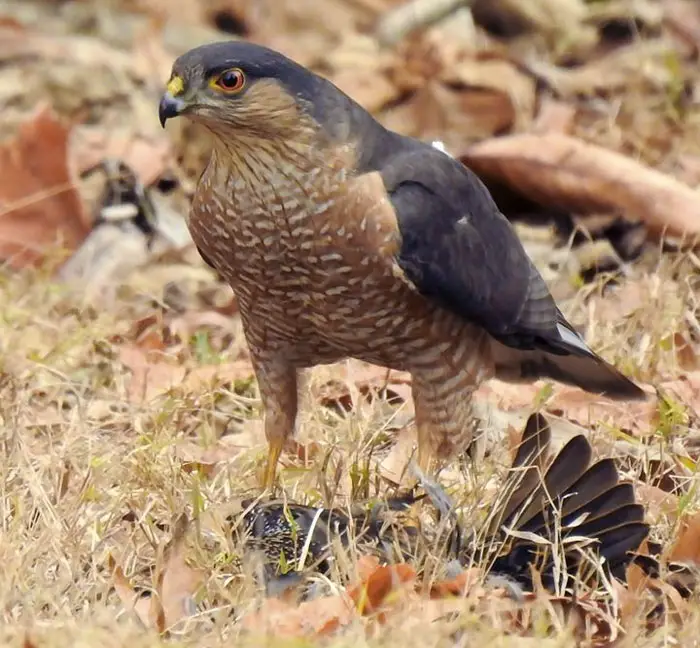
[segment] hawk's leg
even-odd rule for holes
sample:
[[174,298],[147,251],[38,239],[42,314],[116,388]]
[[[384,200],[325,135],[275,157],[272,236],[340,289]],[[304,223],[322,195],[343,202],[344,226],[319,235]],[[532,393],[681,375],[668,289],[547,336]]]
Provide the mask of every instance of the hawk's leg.
[[293,366],[275,361],[256,361],[254,365],[257,380],[263,405],[265,434],[268,442],[268,455],[263,480],[263,488],[272,489],[275,481],[278,461],[282,451],[288,439],[293,435],[298,406],[297,377],[297,371]]
[[459,342],[441,353],[427,354],[424,362],[416,362],[411,369],[413,380],[412,385],[418,441],[418,465],[427,474],[470,446],[476,427],[472,406],[472,394],[482,381],[490,375],[490,368],[481,341],[472,339],[466,343]]
[[438,467],[451,459],[457,454],[467,449],[472,441],[475,422],[472,415],[471,396],[474,386],[470,385],[456,391],[448,391],[449,387],[443,387],[420,380],[414,375],[412,392],[415,404],[415,419],[418,441],[417,462],[421,470],[428,475],[433,473]]

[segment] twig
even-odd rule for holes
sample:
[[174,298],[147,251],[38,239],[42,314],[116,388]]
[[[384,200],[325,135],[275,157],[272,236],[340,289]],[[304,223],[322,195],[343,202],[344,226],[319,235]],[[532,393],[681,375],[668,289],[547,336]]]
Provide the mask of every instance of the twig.
[[426,27],[442,20],[459,9],[468,5],[471,0],[411,0],[386,14],[379,22],[376,29],[376,36],[383,45],[392,45],[398,42],[415,29]]

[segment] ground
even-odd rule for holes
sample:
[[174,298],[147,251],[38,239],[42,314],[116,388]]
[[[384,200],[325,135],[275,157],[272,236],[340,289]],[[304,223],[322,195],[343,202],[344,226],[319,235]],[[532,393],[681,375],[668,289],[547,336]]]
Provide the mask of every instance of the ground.
[[[650,630],[640,622],[651,593],[643,588],[616,592],[600,632],[552,621],[558,602],[542,596],[519,622],[502,597],[475,586],[463,599],[436,602],[408,591],[389,605],[386,618],[347,612],[338,579],[316,603],[269,602],[242,567],[224,518],[256,491],[265,452],[258,395],[231,293],[188,247],[181,220],[206,151],[207,139],[183,126],[162,134],[157,123],[157,99],[174,56],[224,27],[283,49],[336,81],[389,125],[426,139],[439,139],[487,180],[566,314],[598,352],[660,397],[649,404],[611,404],[556,385],[511,386],[490,382],[476,395],[490,441],[475,471],[458,463],[442,476],[443,483],[477,521],[497,491],[515,435],[532,409],[541,409],[552,421],[557,445],[583,428],[599,457],[614,455],[646,506],[653,537],[678,561],[700,559],[697,481],[700,387],[700,259],[680,236],[699,233],[700,121],[697,56],[700,45],[700,13],[693,3],[669,0],[637,3],[537,0],[531,15],[516,1],[480,3],[381,50],[378,35],[396,36],[398,9],[407,4],[394,0],[333,0],[344,21],[322,19],[313,3],[285,1],[270,15],[268,3],[188,1],[177,18],[157,2],[105,2],[0,2],[0,36],[5,64],[0,70],[4,147],[0,151],[0,250],[8,262],[0,272],[0,415],[2,422],[0,592],[3,644],[26,646],[304,644],[322,640],[332,645],[513,645],[570,646],[586,634],[604,645],[619,631],[632,646],[692,645],[699,607],[662,586],[666,616]],[[386,492],[389,477],[397,479],[410,450],[412,406],[406,377],[353,362],[315,369],[308,378],[297,456],[285,455],[282,479],[287,498],[304,503],[342,503]],[[94,215],[105,211],[104,176],[84,173],[94,164],[116,156],[126,161],[149,191],[159,223],[154,234],[137,227],[135,218],[96,224]],[[349,585],[367,580],[368,565],[357,559],[341,567]],[[158,604],[144,598],[132,609],[135,592],[154,591]],[[37,244],[32,253],[18,252],[29,239]],[[156,630],[177,621],[168,638]],[[570,17],[564,22],[547,20],[551,12]],[[493,19],[505,25],[495,37]]]

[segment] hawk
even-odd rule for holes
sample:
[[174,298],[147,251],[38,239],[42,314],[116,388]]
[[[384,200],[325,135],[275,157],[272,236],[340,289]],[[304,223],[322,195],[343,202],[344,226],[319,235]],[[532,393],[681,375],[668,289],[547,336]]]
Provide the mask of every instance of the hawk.
[[298,406],[298,370],[351,357],[411,373],[420,466],[425,469],[470,445],[474,429],[470,395],[482,381],[494,376],[513,382],[546,377],[619,399],[643,399],[646,393],[590,349],[560,311],[510,225],[478,177],[458,161],[426,143],[388,130],[332,83],[271,49],[238,40],[198,46],[177,59],[158,110],[161,123],[180,115],[207,128],[213,136],[213,148],[194,197],[187,225],[202,257],[228,281],[235,292],[261,396],[269,449],[264,484],[273,485],[279,456],[294,429]]

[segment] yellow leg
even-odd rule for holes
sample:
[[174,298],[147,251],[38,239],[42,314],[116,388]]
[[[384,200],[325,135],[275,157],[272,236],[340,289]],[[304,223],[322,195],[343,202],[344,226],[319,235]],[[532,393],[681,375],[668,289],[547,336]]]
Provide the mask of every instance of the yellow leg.
[[263,475],[263,488],[270,490],[274,487],[277,474],[277,467],[281,453],[287,441],[293,434],[297,410],[297,377],[295,368],[271,363],[267,364],[259,363],[256,366],[256,375],[264,408],[265,432],[268,443],[268,454],[266,466]]
[[433,461],[433,454],[431,441],[429,432],[426,428],[427,426],[423,425],[418,428],[418,440],[417,463],[422,472],[428,477]]
[[278,462],[283,448],[285,444],[285,439],[281,437],[272,440],[269,444],[268,454],[266,466],[263,478],[263,489],[272,490],[276,479]]

